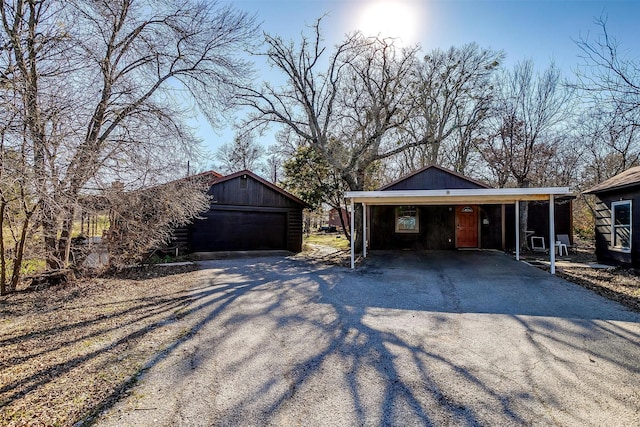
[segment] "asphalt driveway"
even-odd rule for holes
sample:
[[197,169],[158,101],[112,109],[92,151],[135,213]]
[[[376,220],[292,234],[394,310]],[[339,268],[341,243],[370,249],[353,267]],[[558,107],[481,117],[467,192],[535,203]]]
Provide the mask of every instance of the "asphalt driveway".
[[193,290],[193,309],[202,314],[196,330],[184,331],[189,336],[154,364],[127,397],[104,414],[97,425],[224,425],[231,426],[278,425],[331,426],[376,425],[640,425],[640,315],[584,289],[497,252],[376,253],[355,271],[283,258],[257,258],[202,262],[204,284]]

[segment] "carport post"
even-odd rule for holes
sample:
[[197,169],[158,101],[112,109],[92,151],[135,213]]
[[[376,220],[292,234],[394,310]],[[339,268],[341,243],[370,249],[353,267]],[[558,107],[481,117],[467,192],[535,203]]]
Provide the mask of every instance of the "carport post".
[[515,209],[515,256],[516,260],[520,261],[520,252],[519,248],[520,242],[519,227],[520,229],[519,222],[519,202],[520,201],[516,200],[514,205]]
[[550,273],[555,275],[555,227],[554,196],[552,193],[549,197],[549,242],[550,264]]
[[367,256],[367,235],[366,231],[367,223],[367,207],[365,203],[362,204],[363,214],[363,257],[366,258]]
[[350,238],[351,260],[351,269],[355,268],[354,245],[354,235],[355,221],[354,219],[355,215],[354,206],[354,202],[353,198],[351,199],[350,200]]

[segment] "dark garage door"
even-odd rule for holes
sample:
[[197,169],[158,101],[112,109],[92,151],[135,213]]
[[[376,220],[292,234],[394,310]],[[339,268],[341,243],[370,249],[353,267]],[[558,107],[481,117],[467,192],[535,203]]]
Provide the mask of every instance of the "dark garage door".
[[236,211],[210,211],[205,214],[206,219],[196,221],[192,227],[191,240],[191,251],[196,252],[219,251],[259,250],[274,250],[287,249],[286,242],[286,231],[287,217],[285,212],[258,212]]

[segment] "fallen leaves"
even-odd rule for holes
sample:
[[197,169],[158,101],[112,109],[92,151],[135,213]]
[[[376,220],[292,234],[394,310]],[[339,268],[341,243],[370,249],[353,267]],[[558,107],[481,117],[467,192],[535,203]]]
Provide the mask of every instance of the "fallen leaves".
[[599,269],[580,267],[569,267],[558,271],[557,274],[563,278],[591,290],[596,293],[607,298],[618,302],[636,311],[640,311],[640,277],[636,276],[633,270],[621,268]]

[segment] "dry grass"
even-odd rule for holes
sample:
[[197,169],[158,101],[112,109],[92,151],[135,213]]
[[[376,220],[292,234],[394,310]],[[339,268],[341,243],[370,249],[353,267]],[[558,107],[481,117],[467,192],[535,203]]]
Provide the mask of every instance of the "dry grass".
[[346,250],[350,249],[350,242],[343,234],[339,233],[314,233],[304,237],[303,242],[305,244],[314,244],[328,246],[334,248],[338,250]]
[[616,268],[606,269],[605,270],[588,268],[569,267],[560,269],[557,273],[559,276],[593,291],[598,294],[610,299],[621,303],[635,311],[640,312],[640,278],[635,270],[631,269]]
[[[154,270],[138,270],[143,278],[92,279],[42,291],[18,293],[0,298],[0,425],[71,425],[94,413],[131,383],[144,366],[159,352],[184,334],[184,329],[177,328],[171,323],[180,315],[180,311],[191,299],[189,292],[196,280],[197,272],[175,271],[170,274],[158,267]],[[159,272],[163,273],[161,277],[152,277]]]

